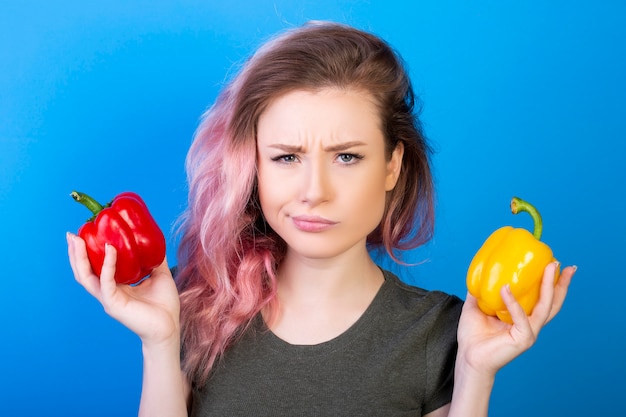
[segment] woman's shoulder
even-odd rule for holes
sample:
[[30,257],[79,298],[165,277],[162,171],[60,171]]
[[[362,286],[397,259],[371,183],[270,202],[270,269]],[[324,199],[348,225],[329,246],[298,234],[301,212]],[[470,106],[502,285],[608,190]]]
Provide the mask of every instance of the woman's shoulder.
[[435,290],[429,290],[412,285],[402,280],[395,274],[387,270],[383,270],[386,284],[388,288],[387,293],[388,302],[392,303],[402,310],[415,311],[421,311],[428,310],[432,312],[441,311],[451,312],[453,314],[460,314],[463,302],[458,296],[441,291]]

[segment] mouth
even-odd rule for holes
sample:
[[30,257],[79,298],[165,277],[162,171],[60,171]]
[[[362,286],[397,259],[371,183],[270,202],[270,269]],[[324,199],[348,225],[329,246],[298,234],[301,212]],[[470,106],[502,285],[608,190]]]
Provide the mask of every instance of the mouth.
[[296,216],[292,217],[292,221],[297,229],[306,232],[321,232],[331,228],[338,223],[319,216],[301,215],[303,216]]

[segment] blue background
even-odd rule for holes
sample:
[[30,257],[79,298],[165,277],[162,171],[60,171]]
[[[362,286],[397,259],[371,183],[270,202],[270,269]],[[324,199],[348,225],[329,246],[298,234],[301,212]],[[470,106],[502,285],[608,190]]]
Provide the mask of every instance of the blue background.
[[536,204],[545,220],[544,237],[564,264],[578,264],[579,270],[561,315],[545,329],[534,347],[500,372],[492,398],[492,414],[513,416],[598,415],[622,410],[626,370],[626,327],[624,323],[624,282],[626,150],[626,9],[622,1],[420,1],[358,0],[192,1],[4,1],[0,2],[0,213],[2,269],[0,297],[0,416],[134,416],[140,395],[142,365],[139,339],[111,318],[73,279],[66,256],[65,231],[76,231],[89,214],[68,196],[76,188],[104,201],[127,189],[142,194],[169,238],[168,257],[175,263],[175,243],[169,230],[186,203],[184,157],[201,113],[211,104],[224,80],[253,49],[275,32],[316,18],[344,22],[380,34],[403,54],[424,105],[423,119],[427,133],[438,150],[434,160],[438,191],[438,226],[433,242],[409,255],[411,261],[425,261],[402,275],[405,280],[465,296],[465,273],[472,256],[489,233],[504,224],[531,228],[529,216],[512,217],[507,206],[514,193]]

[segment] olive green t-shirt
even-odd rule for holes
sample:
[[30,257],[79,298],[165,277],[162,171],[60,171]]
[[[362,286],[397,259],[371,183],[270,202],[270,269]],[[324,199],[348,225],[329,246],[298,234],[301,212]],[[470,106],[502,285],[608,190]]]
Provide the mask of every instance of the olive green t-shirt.
[[355,324],[338,337],[318,345],[292,345],[279,338],[266,328],[260,315],[239,342],[230,348],[212,372],[205,385],[193,388],[192,416],[270,416],[277,417],[316,416],[421,416],[451,402],[454,364],[457,346],[456,333],[462,302],[458,297],[434,291],[428,291],[407,285],[385,270],[385,281],[369,307]]

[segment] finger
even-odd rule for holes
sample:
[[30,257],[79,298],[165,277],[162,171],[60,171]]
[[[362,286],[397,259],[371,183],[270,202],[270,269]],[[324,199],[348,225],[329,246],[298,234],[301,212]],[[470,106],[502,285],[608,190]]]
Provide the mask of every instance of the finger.
[[153,269],[152,274],[159,273],[170,273],[170,269],[167,261],[167,257],[164,257],[164,258],[161,264],[155,268]]
[[477,299],[471,293],[467,292],[465,302],[464,304],[470,306],[477,306]]
[[77,279],[81,280],[84,278],[94,274],[88,257],[85,243],[83,239],[75,235],[71,236],[73,251],[74,259],[74,263],[76,274]]
[[66,233],[66,237],[68,248],[68,256],[70,264],[73,274],[76,279],[77,276],[77,271],[75,265],[76,263],[74,251],[75,251],[74,244],[73,234],[69,232]]
[[477,314],[484,318],[490,317],[483,313],[480,309],[478,305],[478,301],[476,297],[470,294],[472,293],[467,292],[466,298],[463,307],[464,314],[468,314],[475,315]]
[[93,272],[87,253],[86,246],[84,240],[78,236],[71,233],[67,233],[68,245],[68,251],[72,268],[76,281],[81,285],[93,296],[100,301],[101,299],[100,286],[100,282],[98,278]]
[[117,256],[117,252],[114,246],[107,243],[105,246],[105,256],[100,277],[100,281],[102,296],[102,304],[109,304],[114,297],[117,289],[117,284],[115,280],[115,275]]
[[511,336],[524,350],[529,348],[536,341],[536,334],[533,330],[528,317],[523,308],[515,298],[511,291],[510,286],[507,284],[501,288],[500,294],[513,321],[513,325],[510,331]]
[[462,317],[473,314],[473,310],[477,308],[477,302],[475,298],[468,292],[467,292],[465,301],[464,301],[462,309]]
[[554,288],[554,284],[559,266],[559,262],[552,262],[545,267],[540,290],[540,297],[537,304],[536,304],[530,317],[531,322],[536,333],[538,334],[542,327],[549,321],[553,307],[555,289]]
[[548,318],[548,322],[554,318],[558,313],[561,309],[563,305],[572,279],[577,269],[577,266],[571,266],[564,269],[561,274],[554,289],[553,304]]

